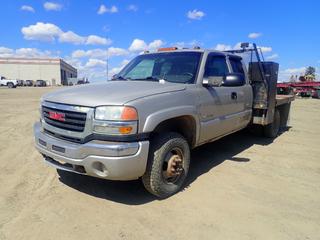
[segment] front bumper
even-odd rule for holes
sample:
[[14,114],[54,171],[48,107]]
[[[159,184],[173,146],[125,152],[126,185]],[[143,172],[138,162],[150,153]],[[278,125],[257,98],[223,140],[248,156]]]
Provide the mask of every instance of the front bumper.
[[113,180],[130,180],[139,178],[145,173],[149,147],[149,141],[131,142],[126,143],[120,142],[91,141],[84,144],[79,144],[70,142],[56,138],[47,134],[42,131],[41,125],[38,121],[34,126],[35,145],[37,149],[44,157],[48,164],[58,169],[96,177]]

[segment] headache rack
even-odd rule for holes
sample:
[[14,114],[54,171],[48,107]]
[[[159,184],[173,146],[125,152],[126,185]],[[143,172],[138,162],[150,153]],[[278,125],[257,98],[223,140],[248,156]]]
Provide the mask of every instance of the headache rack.
[[277,95],[276,97],[279,65],[278,63],[270,61],[265,61],[261,49],[254,42],[250,47],[249,43],[241,43],[241,49],[235,50],[228,50],[224,52],[240,55],[247,64],[249,79],[253,89],[253,123],[258,124],[265,125],[269,124],[273,122],[274,114],[275,107],[282,101],[277,101]]

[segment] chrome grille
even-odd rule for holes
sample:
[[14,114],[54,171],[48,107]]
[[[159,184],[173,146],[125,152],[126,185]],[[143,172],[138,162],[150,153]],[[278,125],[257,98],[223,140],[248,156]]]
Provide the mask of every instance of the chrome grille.
[[[87,115],[86,113],[82,112],[78,112],[60,109],[47,107],[48,106],[42,106],[42,114],[44,119],[46,123],[52,126],[66,130],[68,130],[78,132],[82,132],[84,131]],[[53,119],[55,118],[50,117],[50,112],[52,113],[59,114],[63,114],[63,120]]]

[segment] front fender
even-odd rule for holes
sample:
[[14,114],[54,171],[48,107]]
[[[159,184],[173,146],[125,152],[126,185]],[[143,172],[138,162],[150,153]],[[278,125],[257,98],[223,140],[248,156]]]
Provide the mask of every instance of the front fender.
[[147,117],[143,128],[143,132],[152,132],[161,122],[174,118],[184,116],[192,116],[196,123],[196,141],[198,141],[199,137],[199,126],[200,126],[196,108],[193,106],[177,106],[179,107],[175,107],[163,109],[154,113],[153,113]]

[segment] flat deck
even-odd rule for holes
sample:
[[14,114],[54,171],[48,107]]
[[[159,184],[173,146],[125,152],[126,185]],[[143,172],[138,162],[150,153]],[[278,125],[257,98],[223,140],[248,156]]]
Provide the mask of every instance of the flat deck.
[[282,105],[288,103],[292,101],[294,101],[295,97],[294,95],[276,95],[276,106]]

